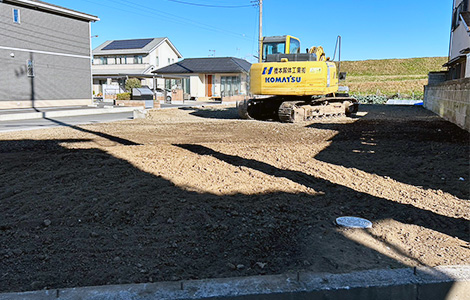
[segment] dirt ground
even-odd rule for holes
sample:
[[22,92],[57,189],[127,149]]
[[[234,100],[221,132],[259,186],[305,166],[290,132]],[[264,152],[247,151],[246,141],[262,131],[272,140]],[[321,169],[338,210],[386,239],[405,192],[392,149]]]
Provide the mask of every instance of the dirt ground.
[[[357,118],[341,118],[306,124],[283,124],[272,122],[238,120],[235,107],[158,110],[152,113],[150,119],[0,134],[0,292],[127,283],[137,283],[306,271],[340,273],[366,269],[470,264],[470,213],[469,134],[420,107],[373,106],[363,105]],[[359,216],[374,222],[371,229],[344,229],[335,225],[335,219],[341,216]]]

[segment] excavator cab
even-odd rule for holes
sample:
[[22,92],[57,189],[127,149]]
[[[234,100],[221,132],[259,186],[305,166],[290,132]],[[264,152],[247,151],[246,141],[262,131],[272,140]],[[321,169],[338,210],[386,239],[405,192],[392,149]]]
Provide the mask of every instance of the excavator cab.
[[282,36],[263,37],[263,46],[262,61],[266,61],[267,55],[286,54],[293,54],[300,53],[300,40],[292,36],[286,35]]

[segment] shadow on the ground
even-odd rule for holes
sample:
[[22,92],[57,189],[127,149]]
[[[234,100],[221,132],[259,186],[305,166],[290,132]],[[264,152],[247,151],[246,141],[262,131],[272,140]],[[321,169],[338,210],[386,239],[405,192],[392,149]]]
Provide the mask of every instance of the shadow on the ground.
[[[356,168],[371,173],[389,177],[403,183],[434,189],[439,189],[463,199],[470,199],[470,165],[469,161],[470,151],[470,141],[468,132],[451,123],[444,120],[420,107],[407,108],[393,108],[394,116],[388,116],[383,112],[383,118],[363,118],[354,123],[348,124],[322,124],[316,123],[308,126],[312,128],[334,130],[339,132],[331,140],[331,145],[323,151],[318,154],[315,158],[322,161],[351,168]],[[369,105],[362,108],[376,115],[380,114],[380,107]],[[419,115],[424,116],[421,120],[413,114],[419,110]]]
[[236,107],[223,107],[211,106],[207,106],[203,108],[194,107],[188,108],[181,108],[179,109],[186,110],[194,110],[190,114],[198,117],[212,119],[240,119],[238,112]]
[[[200,145],[175,145],[194,155],[210,155],[229,164],[246,167],[278,177],[283,177],[315,189],[324,195],[294,194],[279,192],[251,195],[238,194],[221,196],[208,193],[191,192],[177,186],[165,179],[142,171],[127,162],[98,149],[68,149],[64,145],[88,140],[13,140],[0,142],[0,269],[0,291],[14,291],[155,281],[272,274],[303,270],[322,272],[340,273],[363,269],[405,267],[402,263],[348,239],[340,233],[334,223],[336,217],[344,215],[359,215],[371,220],[392,219],[405,223],[409,222],[464,239],[461,229],[466,220],[450,218],[362,193],[301,172],[286,170],[258,161],[219,152]],[[132,141],[88,130],[84,130],[124,145],[138,145]]]
[[[404,223],[411,223],[440,232],[444,233],[450,236],[455,236],[470,242],[469,234],[462,232],[462,228],[468,227],[468,221],[462,218],[457,219],[445,216],[417,208],[415,206],[397,203],[367,194],[358,192],[347,187],[332,183],[323,179],[311,176],[302,172],[289,170],[284,170],[262,162],[237,156],[230,155],[215,151],[204,146],[191,144],[178,145],[178,146],[194,153],[201,155],[208,155],[235,166],[244,166],[273,176],[286,178],[298,183],[312,188],[316,191],[322,191],[326,195],[319,197],[329,205],[337,206],[343,214],[350,215],[359,215],[370,220],[377,220],[392,219]],[[334,215],[331,216],[334,221]]]
[[[0,209],[2,216],[0,222],[0,291],[14,291],[140,282],[280,273],[302,269],[320,272],[345,272],[364,268],[403,267],[401,263],[347,239],[336,230],[333,217],[345,213],[362,211],[366,217],[381,217],[366,207],[365,203],[377,202],[376,211],[382,210],[381,205],[393,209],[386,202],[364,194],[362,204],[342,204],[335,199],[351,198],[353,191],[298,173],[280,170],[258,162],[231,157],[199,146],[182,146],[199,155],[206,151],[227,162],[243,165],[279,176],[285,176],[325,191],[325,196],[280,193],[223,196],[190,192],[180,188],[165,179],[141,171],[127,162],[98,149],[68,149],[60,145],[78,140],[40,141],[36,140],[0,141],[0,169],[1,179]],[[410,213],[448,223],[451,228],[458,225],[457,221],[414,210]]]
[[50,118],[44,117],[44,119],[48,120],[61,126],[69,127],[70,128],[83,132],[92,134],[109,140],[116,143],[121,144],[119,145],[129,146],[134,145],[132,146],[140,145],[138,144],[129,140],[121,138],[117,136],[108,134],[105,133],[84,128],[80,126],[68,124],[68,123],[57,120]]

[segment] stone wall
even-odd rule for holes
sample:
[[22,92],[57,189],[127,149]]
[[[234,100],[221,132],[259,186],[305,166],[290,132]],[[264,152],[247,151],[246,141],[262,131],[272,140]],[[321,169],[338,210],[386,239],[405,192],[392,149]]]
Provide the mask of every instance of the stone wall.
[[425,86],[424,101],[424,106],[445,119],[470,132],[470,78],[465,78],[463,79],[454,80],[443,82],[445,83],[432,84]]

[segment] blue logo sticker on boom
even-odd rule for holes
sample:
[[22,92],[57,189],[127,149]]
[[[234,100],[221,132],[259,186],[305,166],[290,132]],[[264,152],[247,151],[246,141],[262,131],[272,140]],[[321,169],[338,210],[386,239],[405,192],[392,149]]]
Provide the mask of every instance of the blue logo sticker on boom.
[[[268,67],[265,67],[263,71],[262,75],[266,75],[266,70],[267,72]],[[268,73],[269,76],[272,72],[273,68],[274,67],[270,67]]]

